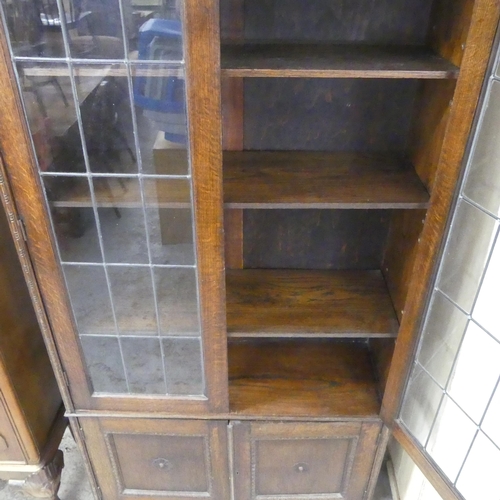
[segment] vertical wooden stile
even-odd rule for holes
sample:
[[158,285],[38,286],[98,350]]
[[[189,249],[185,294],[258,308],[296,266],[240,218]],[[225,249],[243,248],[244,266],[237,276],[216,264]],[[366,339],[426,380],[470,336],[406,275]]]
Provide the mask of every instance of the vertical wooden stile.
[[214,0],[205,1],[203,6],[196,0],[185,0],[185,34],[187,107],[189,119],[190,152],[195,210],[196,248],[199,276],[201,318],[204,341],[203,347],[207,394],[211,411],[227,411],[228,406],[227,385],[227,356],[225,336],[225,297],[223,243],[222,144],[222,129],[220,95],[220,78],[219,17],[218,2]]

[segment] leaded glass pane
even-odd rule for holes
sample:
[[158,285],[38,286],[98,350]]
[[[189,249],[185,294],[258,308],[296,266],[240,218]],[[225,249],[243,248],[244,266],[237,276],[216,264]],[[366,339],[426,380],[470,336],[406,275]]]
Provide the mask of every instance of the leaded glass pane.
[[189,162],[184,60],[180,0],[145,1],[101,0],[0,0],[2,19],[6,27],[31,135],[70,301],[93,391],[102,394],[173,395],[183,396],[204,395],[201,330],[198,297],[198,276],[195,251],[192,184]]

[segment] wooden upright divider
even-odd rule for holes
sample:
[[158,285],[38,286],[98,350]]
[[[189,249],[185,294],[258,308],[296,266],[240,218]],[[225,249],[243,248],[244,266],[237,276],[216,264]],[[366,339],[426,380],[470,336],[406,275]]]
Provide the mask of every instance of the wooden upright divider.
[[[243,120],[244,110],[244,80],[240,78],[222,78],[221,84],[223,132],[223,151],[241,151],[244,147],[244,124]],[[227,269],[243,269],[243,209],[226,209],[224,213],[225,227],[225,264]],[[221,37],[228,40],[237,41],[244,38],[244,0],[231,0],[221,3]]]

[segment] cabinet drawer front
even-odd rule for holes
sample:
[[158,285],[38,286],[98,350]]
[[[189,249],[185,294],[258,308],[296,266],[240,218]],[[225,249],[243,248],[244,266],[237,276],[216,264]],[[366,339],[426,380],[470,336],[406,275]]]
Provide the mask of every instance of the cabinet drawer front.
[[320,498],[324,500],[342,499],[361,500],[369,477],[376,449],[376,439],[380,429],[379,424],[341,423],[235,423],[231,425],[234,443],[234,458],[236,498],[257,500],[288,499],[302,500]]
[[17,462],[24,463],[25,459],[24,455],[16,436],[15,430],[9,418],[7,410],[3,400],[3,396],[0,392],[0,462]]
[[154,490],[160,492],[189,492],[198,494],[209,493],[209,448],[207,436],[143,435],[127,434],[108,434],[107,439],[113,454],[113,458],[119,472],[120,482],[125,492],[130,492],[134,490]]
[[[114,419],[102,419],[98,421],[89,421],[83,418],[80,423],[84,429],[89,446],[89,450],[100,487],[106,493],[105,498],[117,498],[138,499],[155,498],[176,499],[180,498],[226,500],[228,481],[226,423],[217,422]],[[106,470],[102,466],[103,461],[107,465]]]

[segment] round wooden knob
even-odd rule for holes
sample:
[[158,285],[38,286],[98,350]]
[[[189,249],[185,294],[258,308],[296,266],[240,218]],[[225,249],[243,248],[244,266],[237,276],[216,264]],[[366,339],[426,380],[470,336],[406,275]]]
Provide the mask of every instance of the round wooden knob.
[[171,469],[171,465],[170,461],[164,458],[158,458],[154,460],[153,461],[153,465],[158,468],[162,470],[169,470]]
[[294,470],[299,473],[301,473],[308,472],[309,468],[308,464],[306,463],[298,463],[294,466]]

